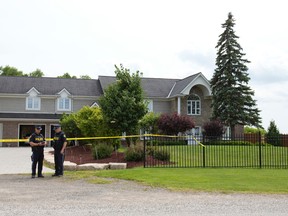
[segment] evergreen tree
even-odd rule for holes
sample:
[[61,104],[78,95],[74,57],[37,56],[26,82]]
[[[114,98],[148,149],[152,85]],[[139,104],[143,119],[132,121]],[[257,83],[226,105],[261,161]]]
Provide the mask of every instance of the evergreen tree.
[[269,125],[267,134],[266,135],[267,139],[267,143],[278,146],[280,145],[280,133],[276,125],[274,120],[272,120],[271,122],[270,120],[270,125]]
[[256,106],[256,101],[251,97],[255,94],[248,85],[249,78],[248,73],[248,68],[246,64],[251,62],[244,58],[245,54],[242,52],[242,48],[237,41],[239,37],[235,35],[233,28],[235,24],[235,20],[233,19],[233,15],[229,12],[227,21],[221,26],[226,30],[219,36],[219,40],[216,47],[217,51],[216,68],[211,81],[211,85],[213,98],[212,99],[213,117],[221,120],[225,125],[230,126],[232,137],[235,137],[235,125],[239,124],[242,125],[250,125],[260,127],[261,121],[259,114],[260,112]]

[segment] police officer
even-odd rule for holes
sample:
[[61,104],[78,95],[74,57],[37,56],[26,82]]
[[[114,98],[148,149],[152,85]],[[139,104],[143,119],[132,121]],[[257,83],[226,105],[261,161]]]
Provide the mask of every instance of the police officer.
[[65,132],[64,134],[63,130],[62,132],[61,125],[56,125],[54,126],[55,134],[53,139],[54,143],[53,147],[54,149],[54,156],[55,170],[55,174],[51,175],[54,177],[59,176],[57,177],[63,176],[63,168],[65,149],[67,144]]
[[29,143],[32,148],[32,178],[35,178],[36,174],[36,167],[38,163],[38,177],[40,178],[44,178],[44,176],[42,174],[43,163],[44,155],[44,147],[46,144],[45,138],[44,137],[41,133],[42,128],[38,125],[36,125],[35,128],[35,132],[31,135],[29,139]]

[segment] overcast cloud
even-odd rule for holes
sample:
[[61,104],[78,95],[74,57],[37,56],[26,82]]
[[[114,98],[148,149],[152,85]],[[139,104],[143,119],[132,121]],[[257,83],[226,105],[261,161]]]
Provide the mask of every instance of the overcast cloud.
[[247,59],[251,61],[249,65],[250,83],[251,87],[255,92],[255,98],[258,102],[259,109],[262,110],[263,125],[266,130],[270,120],[274,119],[281,132],[288,133],[287,121],[288,63],[288,28],[287,24],[288,16],[285,0],[264,1],[232,0],[204,0],[200,1],[182,0],[138,0],[108,0],[104,1],[92,0],[0,0],[1,11],[0,16],[0,66],[10,65],[28,73],[38,68],[42,70],[46,76],[53,77],[60,75],[66,72],[78,76],[86,74],[97,80],[98,75],[114,75],[114,65],[122,63],[132,71],[139,70],[147,77],[183,78],[200,71],[210,80],[215,68],[216,46],[219,36],[223,30],[221,26],[227,18],[228,13],[232,12],[236,20],[235,30]]

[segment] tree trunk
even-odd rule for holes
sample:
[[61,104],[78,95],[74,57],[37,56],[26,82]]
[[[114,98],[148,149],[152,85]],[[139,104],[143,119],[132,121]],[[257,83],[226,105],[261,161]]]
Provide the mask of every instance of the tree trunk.
[[234,140],[235,140],[235,125],[231,125],[230,128],[231,126],[231,139]]

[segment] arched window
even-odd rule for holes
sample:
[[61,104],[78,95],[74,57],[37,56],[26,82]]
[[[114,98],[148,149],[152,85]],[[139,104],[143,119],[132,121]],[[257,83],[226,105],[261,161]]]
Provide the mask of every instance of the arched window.
[[195,94],[191,94],[187,99],[187,114],[190,115],[201,115],[201,101],[199,96]]

